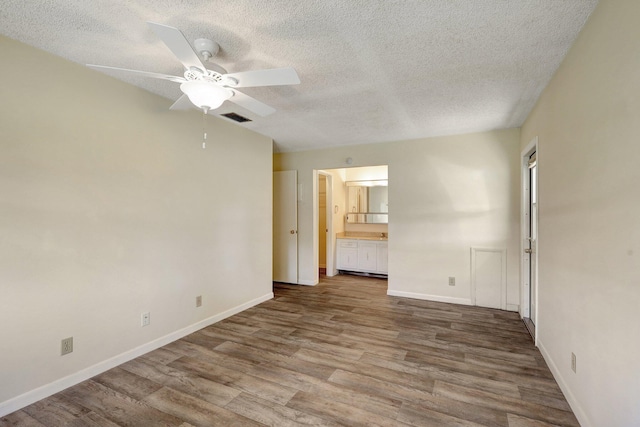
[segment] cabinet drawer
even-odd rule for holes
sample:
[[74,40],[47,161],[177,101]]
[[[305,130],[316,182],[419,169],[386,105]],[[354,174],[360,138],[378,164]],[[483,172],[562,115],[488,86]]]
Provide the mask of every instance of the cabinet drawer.
[[339,245],[340,247],[349,248],[357,248],[358,246],[358,242],[356,241],[349,241],[339,240]]

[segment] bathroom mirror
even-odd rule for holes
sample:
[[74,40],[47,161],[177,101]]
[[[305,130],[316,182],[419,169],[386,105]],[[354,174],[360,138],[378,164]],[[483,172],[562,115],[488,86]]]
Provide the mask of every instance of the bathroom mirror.
[[347,223],[388,223],[388,180],[371,180],[369,181],[350,181],[346,182],[347,190]]

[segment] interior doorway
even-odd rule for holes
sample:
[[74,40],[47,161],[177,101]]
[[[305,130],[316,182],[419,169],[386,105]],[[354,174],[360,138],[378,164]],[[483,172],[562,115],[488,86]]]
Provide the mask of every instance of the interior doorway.
[[[341,273],[345,273],[386,276],[388,272],[388,165],[382,165],[335,169],[315,170],[313,178],[314,188],[313,210],[314,242],[314,267],[319,281],[324,261],[327,278]],[[353,263],[346,266],[344,259],[348,255],[344,249],[345,245],[355,245],[351,252],[355,251]],[[366,196],[358,198],[359,202],[352,205],[352,190],[366,191]],[[326,226],[322,225],[324,220],[326,216]]]
[[536,136],[528,145],[522,153],[522,179],[523,185],[521,234],[522,238],[521,246],[522,250],[521,270],[522,274],[521,303],[522,301],[521,315],[532,337],[537,344],[536,327],[539,323],[538,312],[538,184],[538,140]]
[[323,171],[318,171],[317,176],[317,208],[318,224],[317,228],[318,254],[318,272],[319,276],[324,275],[330,277],[335,275],[334,261],[333,228],[333,182],[333,178],[331,174]]

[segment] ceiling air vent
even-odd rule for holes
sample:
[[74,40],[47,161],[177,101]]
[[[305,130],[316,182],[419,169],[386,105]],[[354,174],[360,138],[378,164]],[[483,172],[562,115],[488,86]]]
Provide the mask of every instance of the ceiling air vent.
[[240,123],[245,122],[251,121],[251,120],[245,117],[235,113],[227,113],[225,114],[220,114],[223,116]]

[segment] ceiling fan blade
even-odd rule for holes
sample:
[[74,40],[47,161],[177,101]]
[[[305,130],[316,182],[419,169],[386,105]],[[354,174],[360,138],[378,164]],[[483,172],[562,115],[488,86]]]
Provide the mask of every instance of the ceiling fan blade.
[[127,69],[115,67],[107,66],[100,65],[86,64],[88,67],[96,69],[102,69],[113,70],[126,73],[135,74],[148,77],[167,80],[179,83],[185,82],[187,80],[182,77],[176,76],[157,73],[148,72],[144,71]]
[[236,80],[239,83],[229,86],[236,87],[251,87],[264,86],[291,85],[300,84],[300,80],[294,68],[278,68],[276,69],[269,69],[232,73],[222,76]]
[[181,31],[176,28],[151,22],[147,22],[147,23],[155,33],[167,46],[183,65],[187,70],[193,67],[199,68],[201,70],[207,70],[197,54],[194,50]]
[[196,108],[194,104],[190,101],[187,95],[183,95],[171,105],[170,110],[185,110],[194,109]]
[[262,117],[267,116],[277,111],[272,107],[261,102],[249,96],[238,91],[233,91],[234,95],[228,100]]

